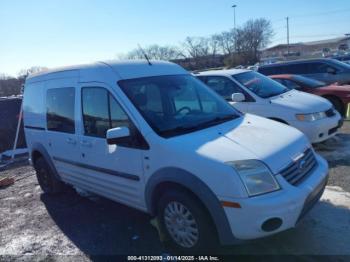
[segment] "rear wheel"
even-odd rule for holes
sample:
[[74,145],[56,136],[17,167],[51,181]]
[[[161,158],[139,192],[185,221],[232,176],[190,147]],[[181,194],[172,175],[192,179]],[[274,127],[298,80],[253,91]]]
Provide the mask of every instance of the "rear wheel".
[[55,177],[46,161],[43,157],[40,157],[40,158],[36,160],[34,166],[39,184],[44,193],[51,194],[56,194],[62,192],[63,188],[64,188],[64,184]]
[[162,195],[158,203],[158,219],[160,223],[160,228],[173,248],[183,253],[197,253],[203,251],[208,251],[208,249],[216,249],[218,241],[215,228],[208,213],[200,202],[192,195],[184,191],[177,191],[170,191]]

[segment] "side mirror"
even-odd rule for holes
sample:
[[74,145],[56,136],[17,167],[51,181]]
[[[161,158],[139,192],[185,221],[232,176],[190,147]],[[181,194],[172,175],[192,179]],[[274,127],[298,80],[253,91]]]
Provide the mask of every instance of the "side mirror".
[[110,145],[115,145],[122,142],[126,139],[130,137],[130,131],[128,127],[116,127],[118,128],[109,129],[107,132],[107,143]]
[[242,102],[246,100],[245,95],[241,93],[233,93],[232,96],[232,101],[235,102]]
[[327,69],[327,73],[330,74],[331,74],[335,75],[336,73],[336,69],[329,67]]

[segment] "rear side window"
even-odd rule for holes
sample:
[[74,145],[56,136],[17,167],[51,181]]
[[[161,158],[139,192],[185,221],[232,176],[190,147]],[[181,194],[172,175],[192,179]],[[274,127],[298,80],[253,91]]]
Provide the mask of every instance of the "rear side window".
[[50,131],[54,131],[66,133],[71,133],[71,134],[75,133],[75,121],[74,117],[75,101],[75,87],[70,87],[66,88],[47,89],[47,97],[46,101],[47,109],[47,129]]
[[303,63],[299,64],[282,65],[276,65],[267,67],[263,67],[258,70],[258,72],[268,76],[270,75],[287,74],[304,74],[308,73],[307,70],[307,64]]
[[329,69],[337,71],[337,69],[326,63],[321,63],[317,62],[319,63],[309,63],[308,66],[308,73],[311,74],[323,73],[327,73]]
[[283,66],[285,67],[281,69],[282,72],[280,73],[297,74],[307,74],[308,72],[308,67],[306,63],[303,63],[299,64],[294,64]]

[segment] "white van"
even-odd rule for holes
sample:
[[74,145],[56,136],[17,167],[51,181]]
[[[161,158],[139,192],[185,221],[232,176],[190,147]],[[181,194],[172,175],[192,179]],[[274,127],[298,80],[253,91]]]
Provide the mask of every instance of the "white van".
[[324,141],[336,135],[343,123],[341,116],[334,108],[329,101],[321,97],[294,90],[290,90],[277,82],[257,72],[248,70],[220,70],[203,72],[195,75],[220,95],[241,112],[254,114],[268,118],[287,124],[296,128],[303,132],[309,139],[311,143],[316,143]]
[[31,76],[26,80],[24,96],[24,118],[25,132],[32,163],[36,170],[39,183],[45,193],[58,193],[67,184],[108,198],[158,217],[160,228],[168,239],[177,247],[190,252],[198,250],[218,242],[225,245],[234,244],[238,240],[248,240],[266,236],[295,227],[301,218],[320,198],[326,185],[328,176],[328,166],[326,161],[314,152],[306,137],[300,131],[277,122],[249,114],[243,115],[200,81],[179,66],[171,63],[135,61],[131,62],[105,63],[60,69]]

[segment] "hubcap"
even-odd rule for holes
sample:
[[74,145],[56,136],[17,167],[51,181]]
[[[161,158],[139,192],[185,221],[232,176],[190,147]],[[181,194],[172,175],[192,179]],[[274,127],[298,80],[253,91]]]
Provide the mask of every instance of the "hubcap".
[[171,236],[176,243],[181,246],[186,248],[190,248],[194,246],[198,242],[199,234],[197,223],[194,217],[190,211],[182,204],[178,202],[169,202],[164,211],[164,218],[166,227]]

